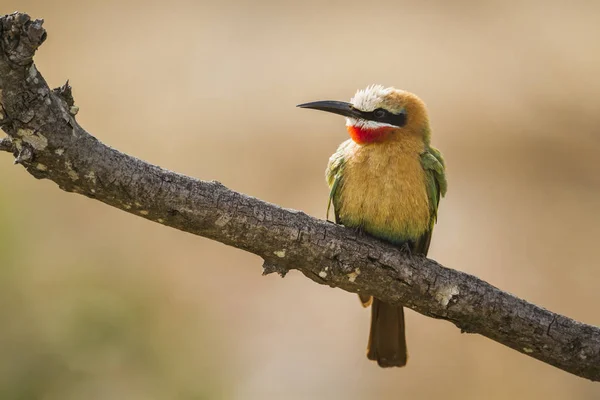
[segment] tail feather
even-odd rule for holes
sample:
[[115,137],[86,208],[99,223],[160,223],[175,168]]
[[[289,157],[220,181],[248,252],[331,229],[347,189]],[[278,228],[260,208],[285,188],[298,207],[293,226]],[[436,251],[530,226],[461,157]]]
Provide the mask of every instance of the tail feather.
[[365,307],[365,308],[370,306],[372,302],[372,296],[368,295],[358,294],[360,300],[363,307]]
[[[406,343],[404,313],[403,307],[390,305],[383,302],[375,298],[372,298],[372,304],[371,325],[367,350],[367,355],[368,359],[376,361],[380,367],[401,367],[406,365],[408,356]],[[430,246],[431,236],[431,229],[415,241],[408,244],[412,254],[426,255]],[[366,308],[370,303],[366,296],[358,295]]]
[[407,361],[407,352],[403,306],[392,306],[374,298],[372,304],[371,328],[368,342],[367,355],[368,359],[376,361],[380,367],[401,367],[406,365]]

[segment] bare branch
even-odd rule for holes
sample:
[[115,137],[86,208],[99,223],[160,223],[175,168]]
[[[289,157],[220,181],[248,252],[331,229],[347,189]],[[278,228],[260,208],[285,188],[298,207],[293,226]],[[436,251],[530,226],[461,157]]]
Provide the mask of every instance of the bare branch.
[[40,20],[33,21],[25,14],[16,13],[0,18],[0,98],[1,126],[11,139],[0,141],[0,149],[17,153],[20,162],[33,177],[53,180],[62,190],[78,193],[158,223],[218,241],[253,253],[264,259],[264,273],[279,272],[282,276],[290,269],[297,269],[315,282],[351,292],[370,294],[389,303],[407,306],[422,314],[452,322],[464,332],[479,333],[522,353],[587,379],[600,380],[600,329],[573,320],[524,301],[473,276],[441,266],[434,261],[420,257],[408,258],[396,248],[368,237],[357,236],[352,230],[308,216],[302,212],[282,208],[228,189],[219,183],[202,181],[165,170],[122,153],[103,144],[80,127],[75,118],[76,110],[68,83],[52,92],[32,61],[35,50],[47,37]]
[[15,148],[13,145],[12,140],[9,138],[1,138],[0,141],[0,151],[13,152],[14,152]]

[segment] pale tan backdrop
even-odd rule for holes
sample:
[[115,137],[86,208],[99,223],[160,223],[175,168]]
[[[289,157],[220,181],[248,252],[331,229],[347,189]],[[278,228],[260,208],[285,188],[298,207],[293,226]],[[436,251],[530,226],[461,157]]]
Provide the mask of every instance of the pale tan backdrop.
[[[446,154],[450,193],[442,204],[430,256],[445,265],[467,271],[521,297],[584,322],[599,325],[600,129],[600,3],[589,1],[456,2],[350,1],[132,1],[2,0],[0,14],[21,10],[46,20],[48,39],[35,59],[39,68],[53,88],[71,79],[82,125],[99,139],[123,151],[178,172],[204,179],[217,179],[233,189],[323,218],[328,194],[323,175],[328,157],[346,137],[343,118],[294,108],[297,103],[326,99],[348,100],[355,90],[376,82],[417,92],[429,105],[436,145]],[[381,370],[364,358],[369,314],[352,294],[316,285],[294,272],[284,279],[261,276],[261,259],[241,251],[155,224],[76,195],[64,193],[49,181],[35,181],[5,153],[0,158],[0,399],[530,399],[599,399],[600,387],[515,352],[482,337],[462,334],[453,325],[407,312],[410,364],[403,370]]]

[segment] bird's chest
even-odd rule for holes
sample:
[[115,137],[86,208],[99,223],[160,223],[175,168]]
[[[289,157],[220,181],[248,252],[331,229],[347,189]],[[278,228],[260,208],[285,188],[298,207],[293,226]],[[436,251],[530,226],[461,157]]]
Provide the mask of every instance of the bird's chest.
[[425,173],[422,167],[419,154],[407,155],[392,151],[366,152],[351,155],[345,165],[339,196],[335,202],[340,220],[345,226],[360,227],[368,233],[386,240],[399,241],[417,238],[429,229],[431,221],[425,179]]

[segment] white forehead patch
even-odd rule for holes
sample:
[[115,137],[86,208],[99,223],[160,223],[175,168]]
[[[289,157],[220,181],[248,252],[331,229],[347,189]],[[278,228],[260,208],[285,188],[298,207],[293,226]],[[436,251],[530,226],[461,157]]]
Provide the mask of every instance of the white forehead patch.
[[358,90],[354,96],[351,100],[352,105],[359,110],[369,112],[374,110],[380,106],[386,96],[390,95],[395,89],[391,87],[386,88],[381,85],[372,85],[363,90]]
[[[350,102],[356,108],[362,111],[370,112],[380,107],[385,97],[392,93],[395,89],[392,87],[386,88],[381,85],[372,85],[363,90],[358,90]],[[385,123],[373,121],[350,118],[346,118],[346,126],[354,126],[363,129],[377,129],[383,127],[394,127],[393,125]]]

